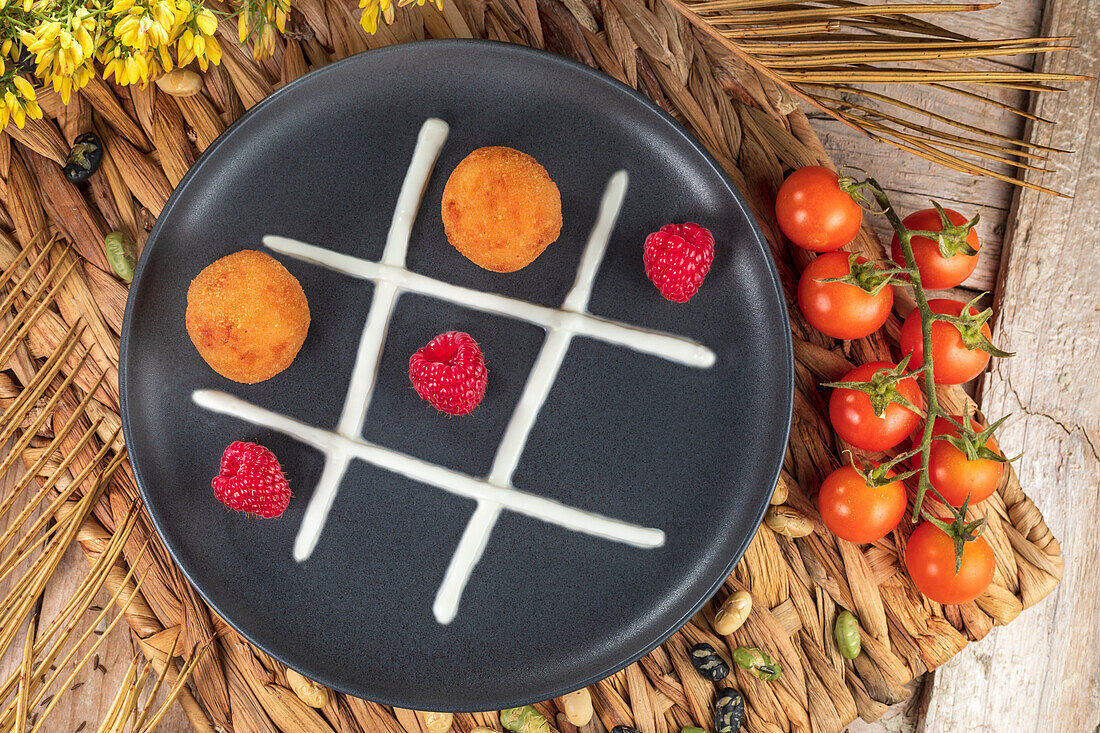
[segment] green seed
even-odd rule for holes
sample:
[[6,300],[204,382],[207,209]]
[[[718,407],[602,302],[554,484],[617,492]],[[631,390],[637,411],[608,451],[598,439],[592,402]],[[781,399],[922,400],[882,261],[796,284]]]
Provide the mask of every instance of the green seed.
[[698,727],[692,726],[685,726],[681,729],[680,733],[705,733],[704,729]]
[[753,676],[766,681],[774,681],[782,675],[782,667],[777,663],[765,652],[758,648],[741,646],[734,650],[732,656],[734,662],[740,667],[750,672]]
[[504,728],[515,733],[549,733],[549,724],[545,717],[532,706],[526,706],[502,710],[499,715],[501,724]]
[[858,620],[851,612],[845,610],[838,615],[834,626],[834,637],[838,648],[843,657],[854,660],[861,652],[861,639]]
[[107,259],[117,276],[125,282],[130,283],[133,278],[136,261],[133,242],[126,233],[115,231],[107,235],[104,242],[104,247]]

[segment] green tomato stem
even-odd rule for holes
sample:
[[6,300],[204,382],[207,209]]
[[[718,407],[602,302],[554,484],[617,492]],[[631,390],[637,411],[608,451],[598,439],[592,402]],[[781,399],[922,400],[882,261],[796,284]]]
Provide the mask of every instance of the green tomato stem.
[[866,183],[871,190],[876,201],[897,235],[918,310],[921,317],[923,352],[922,372],[925,401],[925,424],[920,445],[921,466],[918,479],[918,486],[911,521],[919,521],[924,498],[931,486],[929,476],[930,452],[935,419],[944,414],[939,406],[934,378],[931,330],[934,317],[921,283],[920,273],[915,260],[911,243],[914,233],[907,229],[882,188],[874,178],[867,178]]

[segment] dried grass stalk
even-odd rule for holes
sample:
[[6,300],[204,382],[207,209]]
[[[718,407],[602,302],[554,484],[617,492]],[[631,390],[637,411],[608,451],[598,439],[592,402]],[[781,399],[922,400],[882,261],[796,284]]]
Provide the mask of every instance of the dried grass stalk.
[[[1011,38],[976,41],[917,17],[929,14],[978,12],[993,6],[981,4],[905,4],[901,14],[898,6],[834,0],[827,7],[776,0],[667,0],[704,34],[771,82],[810,105],[867,135],[953,169],[991,177],[1053,194],[1057,192],[974,163],[970,158],[991,159],[1027,169],[1028,165],[992,155],[988,140],[947,136],[934,127],[916,125],[912,120],[882,114],[874,104],[861,106],[869,114],[852,114],[845,109],[858,105],[851,98],[894,106],[917,115],[924,112],[883,91],[868,90],[865,85],[919,84],[954,94],[948,83],[1008,86],[1024,90],[1051,91],[1050,83],[1087,81],[1085,75],[933,67],[928,64],[948,60],[972,61],[998,57],[1071,51],[1064,37]],[[969,125],[967,131],[1026,151],[1029,143]],[[845,94],[843,106],[816,90],[821,84]],[[937,123],[952,125],[952,121],[933,115]]]

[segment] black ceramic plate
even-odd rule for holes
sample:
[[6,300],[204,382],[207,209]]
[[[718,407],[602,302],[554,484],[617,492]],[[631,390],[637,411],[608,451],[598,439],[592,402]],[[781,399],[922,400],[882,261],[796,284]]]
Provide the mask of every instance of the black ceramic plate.
[[[762,517],[784,453],[792,404],[792,357],[784,301],[762,237],[740,196],[699,143],[646,99],[598,72],[552,55],[515,46],[478,42],[430,42],[392,47],[349,58],[296,81],[252,109],[201,157],[167,204],[146,246],[130,294],[121,347],[122,414],[131,460],[151,517],[180,568],[214,609],[258,646],[312,678],[354,695],[417,709],[482,710],[541,700],[595,681],[634,661],[677,629],[710,597],[741,555]],[[410,271],[556,308],[570,288],[605,185],[616,170],[626,169],[632,182],[589,303],[595,315],[696,340],[718,357],[711,369],[698,369],[585,337],[575,337],[519,462],[513,484],[527,492],[665,532],[664,546],[646,550],[582,534],[509,511],[503,512],[451,624],[442,626],[432,615],[433,599],[475,503],[358,460],[352,463],[315,553],[301,565],[292,559],[293,540],[322,469],[321,453],[277,432],[203,410],[191,401],[196,389],[218,389],[324,429],[335,428],[375,285],[280,255],[307,293],[312,316],[308,338],[290,369],[253,387],[228,382],[207,367],[188,340],[184,319],[188,283],[206,264],[242,248],[263,249],[263,235],[283,235],[365,259],[378,260],[418,131],[429,116],[447,120],[451,131],[425,193],[407,257]],[[536,325],[408,293],[397,300],[363,434],[365,440],[476,477],[484,477],[546,334]],[[513,146],[538,158],[561,189],[564,224],[560,238],[532,265],[512,275],[478,269],[446,243],[439,214],[441,192],[449,172],[472,148],[491,145]],[[409,354],[447,329],[468,331],[482,344],[490,374],[486,399],[470,416],[448,419],[417,398],[406,377]],[[282,519],[263,520],[229,511],[215,500],[210,484],[225,446],[236,439],[260,442],[277,453],[295,494]],[[643,274],[644,236],[667,222],[696,221],[711,229],[717,242],[715,263],[699,294],[684,306],[665,301]]]

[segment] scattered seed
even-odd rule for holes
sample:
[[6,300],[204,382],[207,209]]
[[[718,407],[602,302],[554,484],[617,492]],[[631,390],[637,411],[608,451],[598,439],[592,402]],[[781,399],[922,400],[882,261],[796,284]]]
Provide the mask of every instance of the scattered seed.
[[75,730],[74,733],[79,733],[84,730],[87,724],[87,721],[82,721]]
[[289,685],[296,695],[306,704],[314,708],[323,708],[329,702],[330,696],[329,689],[315,682],[288,668],[286,674]]
[[451,728],[453,721],[453,714],[440,712],[420,712],[427,733],[447,733]]
[[587,688],[582,688],[562,697],[562,707],[568,721],[575,726],[581,727],[587,725],[591,720],[594,713],[591,694]]
[[728,596],[716,614],[712,625],[716,633],[725,636],[733,633],[743,625],[751,612],[752,604],[751,594],[744,590],[739,590]]
[[758,648],[739,646],[733,652],[733,661],[740,667],[748,671],[754,676],[765,681],[774,681],[782,675],[782,667],[771,659],[770,655]]
[[45,697],[39,704],[40,707],[44,707],[48,706],[55,696],[56,695],[52,694]]
[[797,510],[789,506],[770,506],[765,515],[765,522],[769,528],[779,534],[794,538],[807,536],[813,532],[813,524],[807,517]]
[[70,691],[74,691],[77,690],[84,685],[84,682],[76,682],[70,687]]
[[855,659],[861,653],[861,639],[858,619],[849,611],[845,610],[838,614],[834,627],[834,637],[841,655],[848,659]]
[[197,94],[202,88],[202,77],[197,73],[188,69],[177,68],[157,78],[156,83],[159,88],[168,94],[179,97],[188,97]]
[[745,706],[743,696],[734,688],[725,688],[720,690],[715,706],[715,728],[718,733],[737,733],[741,729],[745,715]]
[[96,605],[92,605],[88,607],[88,611],[94,612],[97,613],[103,610],[101,606]]
[[99,167],[102,157],[103,150],[102,143],[97,135],[93,132],[86,132],[76,138],[67,158],[64,173],[67,179],[72,182],[79,182],[86,181]]
[[116,275],[125,282],[132,282],[136,260],[133,243],[128,234],[120,231],[115,231],[110,233],[105,237],[104,248],[106,256]]
[[771,505],[779,505],[785,503],[789,495],[789,490],[786,482],[781,475],[772,494],[770,502]]
[[728,676],[730,672],[730,667],[717,653],[711,645],[705,643],[701,643],[691,647],[691,662],[701,676],[711,681],[718,681]]
[[545,717],[532,706],[528,705],[521,707],[511,708],[500,711],[499,716],[501,724],[504,728],[515,733],[549,733],[549,724]]

